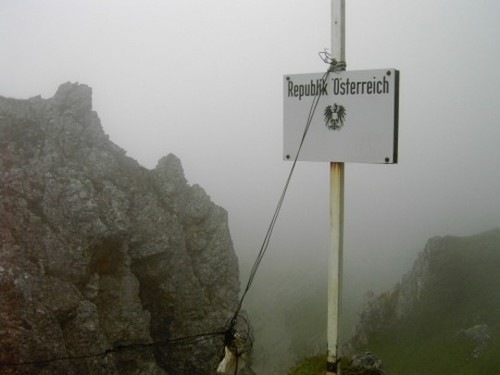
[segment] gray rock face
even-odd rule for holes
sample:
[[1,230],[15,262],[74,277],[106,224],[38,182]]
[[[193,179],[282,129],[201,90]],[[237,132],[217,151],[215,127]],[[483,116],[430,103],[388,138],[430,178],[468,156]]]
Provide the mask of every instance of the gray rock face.
[[[355,335],[348,344],[349,346],[360,347],[367,344],[369,335],[382,329],[392,325],[392,324],[405,318],[419,302],[422,292],[429,282],[430,266],[432,259],[432,255],[439,246],[440,239],[437,237],[429,240],[423,252],[419,254],[410,272],[403,276],[402,281],[396,285],[393,289],[376,296],[371,292],[367,292],[365,302],[360,312],[359,321],[355,328]],[[347,346],[346,351],[352,350]]]
[[459,339],[453,342],[461,344],[467,341],[477,344],[472,353],[472,358],[478,358],[491,347],[492,338],[496,332],[489,327],[495,327],[498,321],[498,312],[500,307],[498,287],[499,283],[498,270],[500,263],[500,229],[494,229],[477,235],[466,237],[445,236],[430,239],[425,248],[419,255],[412,268],[393,289],[376,296],[370,292],[360,313],[360,317],[353,336],[345,347],[345,352],[352,353],[370,343],[370,338],[384,332],[387,341],[388,332],[396,338],[398,332],[405,332],[402,327],[415,326],[422,330],[431,322],[437,327],[427,332],[427,336],[439,335],[438,339],[446,344],[452,335]]
[[473,358],[477,358],[481,356],[491,345],[491,332],[490,327],[486,324],[479,324],[472,327],[465,329],[461,329],[458,333],[458,335],[470,340],[476,344],[471,354]]
[[[154,170],[147,170],[130,158],[104,134],[97,114],[92,111],[91,89],[84,85],[65,83],[50,100],[37,97],[26,100],[0,98],[0,372],[8,374],[119,374],[213,374],[222,353],[222,336],[175,341],[176,339],[219,330],[237,304],[239,287],[238,267],[228,228],[226,211],[214,204],[200,186],[187,184],[180,161],[172,154],[161,159]],[[163,342],[143,349],[112,351],[125,346],[138,346],[153,342]]]
[[384,369],[383,371],[382,361],[371,352],[366,352],[361,354],[355,355],[351,359],[347,373],[349,375],[381,375],[385,374]]

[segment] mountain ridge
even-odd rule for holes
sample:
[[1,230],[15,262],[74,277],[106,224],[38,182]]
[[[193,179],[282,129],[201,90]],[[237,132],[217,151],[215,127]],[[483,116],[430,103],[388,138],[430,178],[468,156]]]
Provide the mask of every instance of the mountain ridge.
[[[223,335],[216,335],[170,345],[157,345],[145,350],[108,353],[115,348],[173,340],[221,330],[238,303],[239,285],[238,263],[229,231],[227,211],[214,204],[200,185],[188,185],[179,159],[171,154],[160,159],[155,169],[148,171],[131,158],[104,133],[97,113],[92,110],[92,89],[86,85],[68,82],[60,86],[53,98],[43,99],[38,96],[25,100],[0,97],[0,293],[0,363],[2,373],[15,374],[31,373],[212,374],[223,354]],[[84,357],[90,354],[98,354],[87,358],[46,361],[53,358]],[[32,364],[7,366],[27,362]]]
[[500,277],[498,271],[500,264],[500,229],[495,229],[479,234],[465,237],[449,236],[431,238],[423,251],[419,254],[412,268],[394,288],[377,296],[370,294],[364,304],[353,337],[346,346],[346,352],[370,351],[380,356],[388,373],[400,374],[491,373],[478,371],[500,370],[500,362],[497,358],[500,348],[499,338],[500,328]]

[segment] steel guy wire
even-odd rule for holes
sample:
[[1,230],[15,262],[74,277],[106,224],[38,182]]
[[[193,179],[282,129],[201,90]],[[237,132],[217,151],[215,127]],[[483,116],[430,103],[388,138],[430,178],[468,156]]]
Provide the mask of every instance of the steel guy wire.
[[[259,252],[251,270],[249,278],[238,305],[233,316],[233,321],[235,321],[241,309],[244,300],[253,282],[258,269],[269,245],[275,225],[277,220],[289,185],[294,171],[303,145],[314,115],[322,95],[322,90],[320,90],[314,97],[309,112],[305,127],[299,145],[297,152],[294,158],[293,163],[287,178],[282,192],[268,228]],[[345,67],[345,63],[343,61],[340,66],[334,59],[329,59],[330,68],[324,74],[321,79],[324,83],[326,81],[330,73],[339,71]]]

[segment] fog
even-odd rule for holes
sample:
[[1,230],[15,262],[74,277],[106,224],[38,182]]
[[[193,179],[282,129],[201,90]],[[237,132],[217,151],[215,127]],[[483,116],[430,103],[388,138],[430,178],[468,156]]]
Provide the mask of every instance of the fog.
[[[283,116],[282,77],[286,74],[322,72],[327,68],[317,54],[330,46],[330,1],[299,0],[131,1],[115,0],[0,0],[0,96],[26,98],[38,95],[51,98],[60,84],[68,81],[85,83],[93,88],[93,105],[112,141],[147,168],[154,168],[158,159],[171,152],[181,159],[189,184],[200,184],[217,204],[227,209],[232,237],[240,263],[243,284],[262,242],[292,163],[282,161]],[[346,164],[345,185],[345,309],[353,314],[367,289],[378,291],[391,287],[406,272],[428,238],[438,235],[468,235],[500,226],[500,70],[500,2],[493,0],[470,1],[346,0],[346,60],[348,70],[391,68],[400,69],[399,163],[395,165]],[[258,306],[260,295],[322,288],[322,278],[326,273],[329,216],[329,163],[299,162],[268,250],[248,299]],[[278,316],[262,307],[256,316]],[[325,307],[308,306],[314,312]]]

